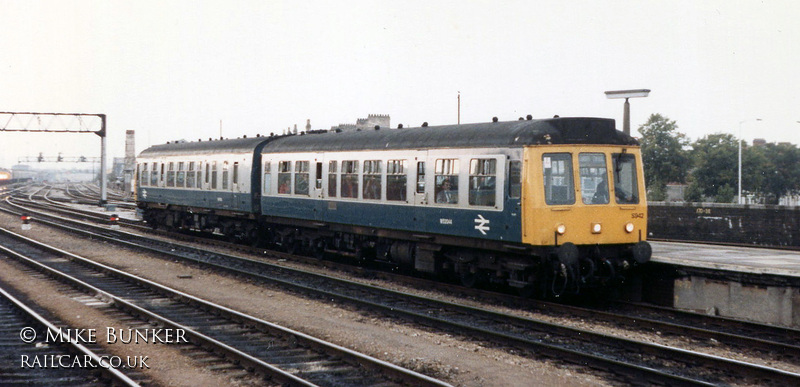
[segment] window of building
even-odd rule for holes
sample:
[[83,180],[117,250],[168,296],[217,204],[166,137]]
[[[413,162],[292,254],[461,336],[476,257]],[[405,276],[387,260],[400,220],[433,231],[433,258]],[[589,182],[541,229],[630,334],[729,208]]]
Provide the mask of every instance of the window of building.
[[342,161],[342,169],[341,173],[342,187],[341,198],[358,198],[359,187],[358,170],[358,161],[352,160]]
[[338,178],[337,180],[338,175],[337,170],[337,161],[329,161],[328,174],[328,197],[337,197],[337,184]]
[[605,154],[601,153],[579,153],[579,167],[582,202],[585,204],[609,204],[609,190],[607,178],[607,171]]
[[639,202],[637,172],[635,155],[624,153],[616,153],[612,154],[614,182],[614,195],[618,204],[638,204]]
[[291,194],[291,161],[280,161],[278,168],[278,194]]
[[572,174],[572,158],[571,154],[565,153],[549,153],[543,155],[543,168],[545,195],[546,203],[550,205],[566,205],[575,203],[574,190],[574,186]]
[[294,194],[299,195],[309,195],[309,161],[296,161],[295,164],[295,180]]
[[435,202],[442,204],[458,204],[458,183],[459,163],[459,159],[437,159],[435,166]]
[[407,179],[406,160],[389,160],[387,163],[387,200],[394,201],[406,201]]
[[471,159],[470,164],[469,191],[468,200],[470,205],[481,206],[495,206],[496,182],[496,159]]
[[382,181],[381,177],[382,161],[378,160],[365,160],[363,166],[363,199],[380,200],[381,198],[381,191]]

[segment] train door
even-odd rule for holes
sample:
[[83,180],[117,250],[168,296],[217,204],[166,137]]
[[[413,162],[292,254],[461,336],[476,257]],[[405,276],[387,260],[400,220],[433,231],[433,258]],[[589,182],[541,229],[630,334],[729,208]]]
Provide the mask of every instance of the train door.
[[324,197],[323,184],[323,160],[316,158],[314,166],[314,175],[311,180],[314,182],[310,191],[310,195],[312,199],[319,199]]
[[426,154],[414,159],[414,166],[413,181],[415,182],[414,187],[414,205],[417,206],[428,205],[428,200],[426,187],[427,183],[426,164],[427,155]]

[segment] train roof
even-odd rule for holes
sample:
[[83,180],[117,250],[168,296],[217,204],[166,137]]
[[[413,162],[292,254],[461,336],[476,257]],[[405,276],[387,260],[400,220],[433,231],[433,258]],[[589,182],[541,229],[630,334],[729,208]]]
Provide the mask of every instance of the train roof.
[[541,120],[526,120],[399,129],[366,130],[358,132],[347,132],[285,137],[265,144],[262,153],[302,152],[307,151],[343,151],[451,148],[472,148],[517,147],[527,145],[556,144],[605,144],[638,145],[637,140],[615,129],[614,119],[592,118],[554,118]]
[[232,153],[253,153],[257,147],[273,137],[254,137],[252,138],[246,138],[215,140],[191,142],[174,142],[152,146],[144,150],[140,153],[139,157],[170,156],[201,154]]
[[446,148],[473,148],[518,147],[526,145],[559,144],[590,144],[639,145],[635,139],[615,129],[615,120],[602,118],[554,118],[550,119],[511,121],[396,129],[382,128],[375,130],[336,133],[324,131],[312,134],[247,138],[191,142],[177,142],[153,146],[141,152],[139,157],[167,156],[201,154],[254,152],[259,150],[264,153],[335,151],[390,150]]

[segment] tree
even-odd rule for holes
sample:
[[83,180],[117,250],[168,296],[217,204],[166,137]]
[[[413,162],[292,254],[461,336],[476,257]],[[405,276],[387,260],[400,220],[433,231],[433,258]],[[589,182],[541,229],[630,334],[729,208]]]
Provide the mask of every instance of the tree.
[[764,177],[763,192],[768,196],[768,201],[777,204],[782,196],[796,192],[800,189],[800,171],[797,167],[800,163],[800,151],[794,144],[783,143],[777,144],[771,143],[765,145],[765,152],[768,162],[767,167],[762,169],[763,179]]
[[644,125],[640,126],[638,130],[642,136],[640,141],[646,185],[652,196],[666,192],[666,184],[672,182],[685,183],[689,166],[689,154],[684,148],[689,144],[685,134],[677,132],[678,127],[675,122],[659,114],[652,114]]
[[695,167],[692,173],[693,180],[704,196],[709,197],[720,198],[726,195],[720,195],[720,190],[727,185],[729,190],[738,185],[738,145],[735,138],[730,134],[722,134],[718,133],[709,135],[694,142],[692,146],[691,158]]

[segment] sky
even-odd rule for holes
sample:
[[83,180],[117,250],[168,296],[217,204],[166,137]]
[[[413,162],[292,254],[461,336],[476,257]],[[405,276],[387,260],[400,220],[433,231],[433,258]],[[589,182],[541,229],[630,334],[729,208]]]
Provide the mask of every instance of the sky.
[[[606,99],[604,90],[651,89],[650,97],[630,99],[632,133],[655,112],[677,122],[678,130],[694,140],[713,133],[741,134],[749,142],[756,138],[800,144],[800,2],[788,0],[760,1],[538,1],[470,0],[448,1],[277,1],[128,1],[0,0],[0,112],[106,113],[109,157],[123,157],[125,130],[135,130],[137,153],[149,146],[180,139],[191,140],[284,132],[287,127],[305,128],[307,118],[317,130],[376,114],[390,114],[392,126],[454,124],[458,119],[458,96],[461,92],[461,123],[513,120],[530,113],[534,118],[585,116],[614,118],[622,129],[623,100]],[[44,134],[0,132],[0,167],[9,167],[25,156],[100,156],[100,137],[90,134]]]

